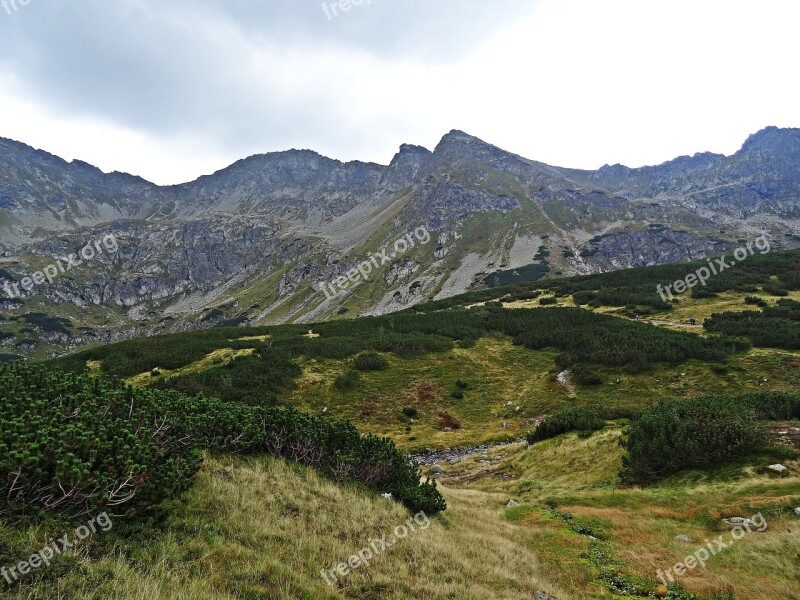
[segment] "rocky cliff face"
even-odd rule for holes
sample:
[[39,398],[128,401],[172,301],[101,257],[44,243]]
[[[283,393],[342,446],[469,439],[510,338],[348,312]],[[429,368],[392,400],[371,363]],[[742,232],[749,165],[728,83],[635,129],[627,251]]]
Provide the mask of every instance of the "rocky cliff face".
[[[558,168],[514,155],[457,130],[446,135],[434,150],[404,144],[389,166],[356,162],[342,163],[303,149],[250,157],[212,175],[178,186],[160,187],[128,174],[106,174],[78,160],[71,163],[13,141],[0,139],[0,285],[3,345],[30,353],[32,347],[51,351],[80,343],[229,323],[273,323],[383,313],[470,289],[495,272],[507,280],[525,280],[548,266],[553,273],[573,274],[702,258],[767,232],[776,248],[797,246],[800,217],[800,130],[768,128],[750,137],[733,157],[703,153],[636,170],[617,165],[590,171]],[[119,250],[100,254],[12,299],[2,290],[90,243],[113,234]],[[321,284],[354,274],[352,270],[382,252],[387,257],[334,298],[320,291]],[[31,311],[69,317],[73,328],[43,325],[18,326]],[[428,242],[407,238],[419,226],[431,235]],[[394,244],[406,237],[408,249]]]

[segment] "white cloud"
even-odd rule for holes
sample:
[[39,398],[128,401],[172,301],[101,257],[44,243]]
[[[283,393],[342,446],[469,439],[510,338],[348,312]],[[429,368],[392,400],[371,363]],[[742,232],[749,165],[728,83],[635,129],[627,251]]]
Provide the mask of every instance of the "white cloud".
[[[310,148],[336,158],[387,162],[402,142],[433,146],[445,132],[456,127],[526,157],[566,166],[597,168],[604,163],[651,164],[696,151],[735,152],[748,135],[767,125],[798,126],[795,25],[800,19],[800,6],[792,0],[731,1],[705,0],[547,0],[504,19],[486,12],[482,3],[461,4],[474,10],[441,10],[415,29],[411,5],[388,0],[357,8],[329,23],[317,8],[298,16],[296,6],[273,0],[271,13],[256,9],[250,22],[242,3],[204,5],[195,11],[178,1],[164,9],[146,0],[128,1],[125,11],[100,10],[71,37],[63,20],[72,14],[63,9],[49,21],[23,22],[50,9],[43,0],[6,20],[0,14],[0,29],[14,23],[19,51],[1,62],[0,133],[70,158],[75,156],[109,170],[133,172],[160,183],[175,183],[199,176],[249,154],[299,147]],[[449,31],[460,31],[448,52]],[[407,52],[397,31],[408,36]],[[367,34],[359,26],[376,26]],[[48,44],[49,33],[59,42]]]

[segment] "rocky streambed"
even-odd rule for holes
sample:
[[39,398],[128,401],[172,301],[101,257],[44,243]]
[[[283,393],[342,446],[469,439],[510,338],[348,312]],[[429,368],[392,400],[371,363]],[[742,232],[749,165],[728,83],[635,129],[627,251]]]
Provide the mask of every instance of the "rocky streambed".
[[463,460],[463,459],[486,454],[491,450],[496,450],[508,447],[516,444],[527,443],[523,437],[512,441],[494,444],[438,450],[429,450],[424,453],[412,455],[412,458],[418,465],[426,467],[441,463],[447,463],[454,464]]

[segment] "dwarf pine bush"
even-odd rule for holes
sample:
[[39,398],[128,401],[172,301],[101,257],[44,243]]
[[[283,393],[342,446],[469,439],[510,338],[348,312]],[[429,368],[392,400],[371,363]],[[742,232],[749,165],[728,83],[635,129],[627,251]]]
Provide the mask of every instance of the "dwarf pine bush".
[[5,417],[0,421],[0,511],[16,513],[48,512],[73,517],[105,509],[133,517],[189,489],[200,467],[202,450],[251,454],[266,453],[314,468],[338,480],[355,481],[377,491],[390,493],[413,510],[433,515],[447,508],[433,481],[420,482],[419,467],[389,439],[360,434],[352,424],[304,414],[292,408],[222,400],[201,396],[191,396],[172,390],[134,389],[115,380],[45,370],[20,363],[0,367],[0,409]]
[[527,442],[531,444],[549,439],[565,433],[576,431],[588,434],[603,429],[605,425],[605,421],[596,409],[582,407],[567,408],[547,418],[533,431],[527,435]]
[[738,398],[704,397],[680,401],[664,402],[646,410],[632,421],[623,445],[629,453],[623,459],[622,480],[631,483],[648,483],[684,469],[709,467],[758,452],[768,447],[768,431],[758,419],[797,414],[797,398],[782,394],[760,394]]

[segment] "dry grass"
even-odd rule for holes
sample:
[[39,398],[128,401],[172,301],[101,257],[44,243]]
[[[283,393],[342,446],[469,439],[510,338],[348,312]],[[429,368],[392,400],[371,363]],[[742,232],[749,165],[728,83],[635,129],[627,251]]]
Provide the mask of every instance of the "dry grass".
[[[325,584],[319,572],[332,568],[385,534],[391,539],[395,526],[406,523],[410,515],[403,507],[357,487],[336,484],[307,469],[272,459],[209,458],[194,488],[166,524],[144,538],[118,538],[113,551],[80,555],[80,566],[55,584],[28,586],[6,595],[10,600],[75,599],[102,600],[229,600],[350,599],[441,600],[528,599],[542,590],[561,600],[617,597],[596,581],[596,570],[585,557],[593,542],[573,531],[549,512],[548,501],[610,539],[607,550],[620,564],[622,572],[655,581],[655,570],[669,568],[709,540],[725,533],[719,519],[729,516],[750,516],[761,510],[771,525],[766,533],[752,533],[681,580],[693,592],[710,592],[731,584],[739,599],[798,600],[800,524],[788,509],[800,503],[800,460],[786,461],[792,475],[785,477],[760,474],[757,465],[743,467],[736,477],[681,475],[659,487],[619,489],[616,474],[620,464],[619,427],[612,425],[586,440],[570,434],[526,448],[523,443],[491,451],[488,468],[481,456],[448,468],[440,486],[450,506],[446,512],[407,536],[367,567],[358,568],[332,588]],[[676,541],[677,534],[689,535],[696,543]],[[511,497],[522,504],[514,508],[504,508]],[[38,532],[37,538],[54,532]]]
[[442,516],[431,520],[429,528],[418,528],[366,567],[359,567],[335,587],[327,587],[320,574],[322,568],[331,568],[369,544],[370,539],[387,535],[391,540],[395,526],[405,523],[411,515],[399,505],[354,488],[334,484],[312,472],[273,459],[243,460],[227,458],[209,460],[185,509],[170,521],[154,542],[145,547],[130,543],[97,560],[83,559],[82,568],[61,581],[59,597],[39,587],[29,587],[8,598],[32,600],[46,597],[125,600],[333,599],[447,600],[455,598],[469,600],[532,598],[535,591],[543,590],[561,599],[594,597],[584,592],[569,592],[551,584],[536,554],[534,534],[527,528],[503,519],[504,497],[475,490],[444,490],[451,508]]
[[221,348],[210,353],[202,359],[179,369],[173,370],[161,369],[159,376],[154,376],[149,372],[143,373],[130,377],[125,380],[126,383],[135,387],[141,387],[146,386],[159,379],[163,379],[195,373],[214,368],[224,366],[239,357],[252,355],[255,350],[251,348],[249,349],[235,350],[231,348]]
[[[656,571],[668,569],[703,546],[705,542],[729,533],[721,518],[735,516],[750,517],[761,512],[769,523],[768,532],[750,534],[710,560],[705,569],[696,569],[680,580],[693,593],[709,594],[732,586],[738,598],[757,598],[765,600],[799,600],[800,588],[795,585],[800,578],[800,522],[791,510],[800,504],[800,459],[784,461],[792,475],[783,477],[761,473],[765,462],[758,458],[740,467],[703,473],[686,472],[652,488],[619,488],[617,474],[621,465],[622,452],[617,443],[621,431],[613,427],[582,441],[573,433],[526,448],[520,446],[509,447],[505,460],[480,477],[469,477],[471,486],[493,494],[501,490],[524,504],[508,512],[515,522],[529,526],[539,537],[539,559],[558,563],[553,565],[556,583],[571,575],[586,573],[587,563],[580,557],[588,548],[587,539],[566,529],[548,530],[549,514],[545,503],[552,502],[610,540],[608,550],[622,565],[622,572],[656,582]],[[478,466],[467,463],[447,470],[454,482]],[[694,542],[681,542],[675,537],[687,534]],[[497,477],[497,473],[510,474],[515,478],[508,480]]]

